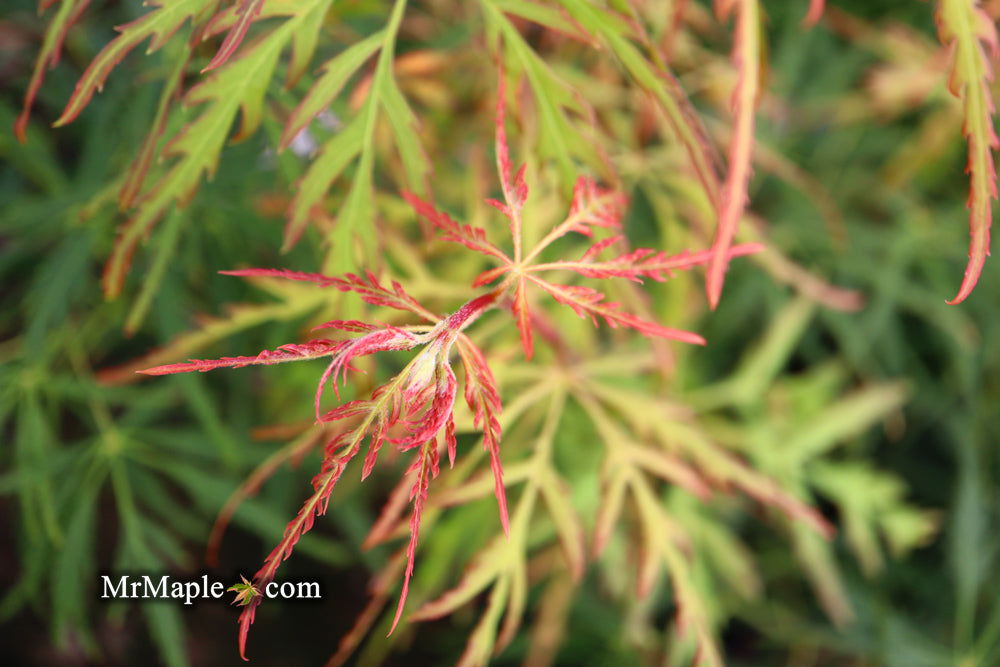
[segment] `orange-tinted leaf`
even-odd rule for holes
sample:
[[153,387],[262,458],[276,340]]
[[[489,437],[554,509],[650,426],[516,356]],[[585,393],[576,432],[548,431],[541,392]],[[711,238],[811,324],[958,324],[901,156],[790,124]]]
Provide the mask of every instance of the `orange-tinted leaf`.
[[484,449],[489,453],[490,465],[494,480],[494,489],[501,522],[505,535],[510,533],[508,510],[502,468],[499,453],[500,438],[502,433],[499,417],[502,407],[495,380],[482,352],[465,337],[460,341],[459,350],[465,371],[465,399],[473,414],[475,426],[482,429]]
[[966,170],[970,176],[970,192],[967,204],[970,212],[970,235],[969,258],[963,279],[957,294],[948,304],[956,304],[965,301],[977,283],[989,252],[992,217],[992,201],[997,198],[996,172],[992,154],[1000,145],[993,124],[994,107],[990,85],[993,75],[991,58],[996,59],[1000,53],[996,26],[976,0],[940,0],[936,17],[942,43],[949,44],[955,56],[949,81],[949,91],[962,99],[964,111],[964,133],[968,142],[968,160]]
[[590,177],[581,177],[575,182],[568,220],[572,222],[565,230],[592,237],[592,227],[619,228],[627,201],[623,194],[601,187]]
[[601,187],[590,177],[580,177],[576,181],[568,217],[554,227],[530,252],[524,261],[529,262],[538,256],[541,252],[555,241],[572,231],[589,237],[593,235],[593,227],[617,229],[620,225],[627,201],[624,195],[615,191]]
[[595,524],[592,547],[592,552],[595,558],[601,554],[606,546],[618,521],[623,507],[627,485],[627,477],[625,468],[615,468],[613,472],[602,475],[602,496]]
[[375,275],[367,270],[363,276],[348,273],[342,277],[331,277],[316,273],[299,272],[280,269],[254,269],[219,271],[225,275],[249,277],[259,276],[278,277],[298,281],[312,282],[322,287],[332,287],[343,292],[355,292],[367,303],[378,306],[384,306],[420,315],[426,319],[437,321],[437,317],[425,309],[412,297],[408,294],[398,282],[392,281],[391,288],[383,286]]
[[505,203],[488,200],[486,201],[502,212],[510,221],[510,231],[514,246],[514,262],[520,262],[522,255],[522,226],[521,213],[527,198],[528,190],[525,180],[525,164],[520,167],[511,181],[512,164],[510,160],[505,121],[506,103],[506,82],[502,62],[498,69],[498,89],[495,119],[495,148],[497,168]]
[[402,196],[409,203],[416,213],[424,218],[433,225],[444,232],[443,238],[448,241],[461,244],[468,248],[494,258],[506,264],[510,264],[511,260],[503,252],[487,239],[485,230],[467,225],[461,225],[447,214],[438,210],[431,204],[412,193],[403,191]]
[[239,305],[229,308],[225,317],[205,317],[200,328],[180,335],[165,346],[154,350],[140,358],[115,367],[103,369],[97,374],[97,379],[103,384],[125,384],[141,379],[136,373],[144,368],[157,365],[191,354],[229,335],[266,322],[300,316],[320,306],[320,299],[312,300],[304,299],[291,303],[272,303],[260,305]]
[[286,344],[274,350],[265,350],[255,356],[233,357],[225,357],[213,360],[194,360],[144,369],[136,372],[148,375],[163,375],[197,371],[204,372],[224,367],[239,368],[250,365],[266,365],[329,356],[341,350],[352,341],[334,341],[323,339],[317,339],[301,344]]
[[557,284],[542,280],[530,274],[527,278],[547,292],[560,303],[569,306],[578,316],[590,319],[596,325],[599,317],[612,328],[621,327],[633,329],[644,335],[672,339],[694,344],[705,345],[705,339],[695,333],[663,326],[657,323],[646,320],[620,310],[620,304],[604,301],[604,294],[594,289],[582,286]]
[[190,46],[185,45],[183,55],[178,59],[163,86],[155,115],[150,129],[136,157],[129,168],[124,182],[119,193],[119,208],[124,211],[132,206],[140,192],[155,155],[157,145],[166,127],[169,109],[179,96],[184,73],[191,54]]
[[225,63],[236,50],[245,36],[250,25],[258,16],[264,4],[264,0],[240,0],[236,10],[237,20],[230,29],[218,51],[211,61],[202,71],[203,73],[220,66]]
[[520,210],[523,206],[527,197],[528,191],[524,178],[525,169],[523,165],[511,179],[512,166],[510,158],[505,123],[506,99],[506,84],[504,70],[501,64],[498,77],[498,89],[495,122],[495,148],[498,172],[506,203],[509,208],[508,215],[515,210]]
[[628,456],[644,469],[668,482],[686,490],[703,500],[707,500],[711,495],[711,490],[708,484],[701,474],[662,450],[639,446],[635,446],[628,449]]
[[155,51],[162,47],[186,21],[216,5],[219,0],[150,0],[154,9],[138,19],[117,28],[121,34],[105,46],[89,65],[76,85],[72,96],[55,126],[65,125],[73,120],[89,102],[95,92],[99,91],[110,72],[131,50],[146,40],[151,38],[147,53]]
[[731,245],[748,200],[748,185],[750,179],[756,115],[756,105],[759,94],[760,46],[760,22],[758,0],[716,0],[716,11],[724,19],[736,5],[737,13],[732,59],[738,71],[738,78],[732,101],[735,117],[735,121],[728,153],[728,172],[721,194],[718,224],[709,262],[706,287],[710,307],[714,309],[720,300]]
[[414,503],[410,521],[410,537],[407,549],[407,563],[404,575],[402,589],[397,607],[388,635],[394,631],[402,615],[408,593],[409,584],[412,575],[422,513],[427,497],[429,485],[431,478],[437,475],[437,446],[436,441],[431,441],[424,445],[410,470],[415,472],[416,478],[410,491],[410,497]]
[[823,15],[825,8],[825,0],[810,0],[808,11],[803,21],[804,25],[809,26],[814,26],[819,22]]
[[[22,110],[15,123],[14,130],[17,139],[23,143],[26,139],[26,132],[32,106],[44,79],[46,70],[54,68],[58,63],[67,33],[84,12],[90,0],[62,0],[59,9],[47,26],[39,54],[23,101]],[[39,10],[44,11],[56,0],[48,0],[40,4]]]
[[[616,277],[624,278],[640,283],[642,278],[647,277],[660,282],[672,277],[675,271],[686,270],[707,263],[713,254],[708,250],[691,253],[686,251],[673,255],[647,248],[641,248],[624,253],[613,259],[604,261],[596,261],[595,256],[605,249],[621,241],[621,236],[607,238],[596,243],[577,261],[560,261],[529,266],[526,270],[532,272],[566,269],[574,271],[586,277],[602,279]],[[750,243],[730,247],[728,255],[730,259],[763,251],[766,247],[758,243]]]

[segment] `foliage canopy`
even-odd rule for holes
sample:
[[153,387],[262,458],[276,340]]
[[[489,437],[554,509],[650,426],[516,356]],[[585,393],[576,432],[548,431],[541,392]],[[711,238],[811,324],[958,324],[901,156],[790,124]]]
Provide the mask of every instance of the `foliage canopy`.
[[[20,569],[0,613],[45,606],[58,645],[93,656],[107,650],[93,633],[91,584],[100,570],[194,571],[193,545],[208,543],[208,564],[251,568],[261,539],[273,545],[253,579],[232,586],[240,606],[239,654],[254,658],[249,626],[270,613],[256,591],[302,559],[370,578],[366,603],[355,596],[331,663],[386,660],[391,650],[413,655],[418,622],[447,618],[464,639],[433,658],[469,664],[515,660],[537,665],[598,655],[612,661],[720,665],[740,650],[733,629],[751,628],[757,649],[860,655],[912,665],[954,652],[986,663],[1000,651],[1000,607],[977,593],[994,576],[989,438],[997,432],[997,314],[984,306],[997,273],[986,261],[996,188],[993,65],[998,56],[995,3],[944,0],[911,16],[865,16],[864,3],[717,1],[532,1],[157,0],[144,7],[91,7],[89,0],[40,0],[47,23],[33,70],[24,72],[19,114],[5,97],[0,115],[17,137],[0,140],[8,166],[0,185],[11,197],[0,260],[5,276],[31,275],[8,298],[25,325],[5,318],[0,423],[13,435],[0,488],[17,501]],[[926,567],[942,525],[948,528],[954,605],[937,620],[944,628],[898,655],[896,639],[872,643],[872,632],[914,633],[913,617],[896,607],[869,617],[881,581],[897,596],[907,567]],[[175,606],[144,605],[149,633],[168,665],[188,664],[183,616]],[[971,235],[964,277],[948,306],[940,299],[953,276],[938,267],[963,199]],[[914,463],[928,443],[950,458],[955,497],[950,502]],[[963,139],[968,195],[959,197],[955,145]],[[101,550],[107,507],[112,508],[114,548]],[[303,392],[311,372],[320,378],[311,402]],[[594,610],[615,601],[614,623]],[[101,26],[125,16],[113,37]]]

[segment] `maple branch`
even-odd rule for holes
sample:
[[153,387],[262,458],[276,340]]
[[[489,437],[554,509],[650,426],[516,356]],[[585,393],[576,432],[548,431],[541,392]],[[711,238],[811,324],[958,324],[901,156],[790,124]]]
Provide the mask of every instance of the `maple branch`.
[[505,266],[511,265],[512,261],[507,255],[487,239],[485,229],[460,224],[445,213],[436,209],[433,205],[410,192],[404,191],[401,196],[409,203],[416,213],[424,218],[433,225],[444,232],[443,240],[460,244],[468,248],[498,260]]
[[502,406],[495,379],[481,350],[466,337],[461,337],[458,343],[458,348],[465,372],[465,399],[473,415],[473,425],[483,431],[483,447],[489,455],[491,471],[494,478],[494,491],[498,506],[501,522],[505,535],[509,536],[510,532],[508,507],[503,479],[503,471],[499,456],[499,448],[502,429],[499,419]]
[[285,344],[274,350],[265,350],[254,356],[227,357],[211,360],[193,359],[185,362],[163,365],[136,371],[136,373],[147,375],[164,375],[189,372],[205,372],[224,367],[239,368],[251,365],[265,365],[319,358],[335,354],[342,350],[350,341],[333,341],[325,339],[317,339],[301,344]]
[[[586,254],[584,259],[574,261],[568,260],[530,265],[522,269],[526,273],[555,270],[571,270],[587,277],[598,278],[621,277],[641,283],[640,277],[648,277],[660,282],[672,276],[673,271],[685,270],[707,263],[712,255],[712,250],[704,250],[693,253],[684,252],[670,256],[663,251],[650,255],[656,251],[646,248],[640,248],[613,259],[600,262],[588,261]],[[730,247],[727,259],[753,254],[765,250],[765,245],[758,243],[749,243]],[[613,237],[608,241],[617,241],[621,237]]]
[[570,232],[575,232],[588,236],[592,235],[589,225],[607,228],[618,228],[625,204],[625,195],[598,187],[592,179],[581,177],[576,183],[569,216],[546,235],[523,260],[522,264],[527,265],[554,241]]
[[491,204],[495,206],[509,218],[514,250],[514,263],[520,264],[522,255],[522,221],[521,214],[528,192],[524,177],[526,164],[521,166],[511,182],[510,174],[512,167],[510,159],[505,127],[506,83],[502,62],[498,69],[498,92],[496,110],[496,118],[495,147],[497,166],[506,205],[490,200]]
[[352,273],[345,274],[343,278],[327,276],[322,274],[293,271],[278,269],[252,268],[248,269],[219,271],[219,274],[244,277],[277,277],[297,281],[310,282],[323,287],[333,287],[343,292],[355,292],[369,305],[384,306],[415,314],[433,323],[439,322],[440,317],[425,308],[409,295],[397,281],[392,281],[390,289],[382,285],[372,271],[365,271],[364,276],[359,276]]
[[645,335],[672,339],[693,344],[706,345],[705,339],[699,335],[692,332],[666,327],[618,310],[619,304],[612,302],[603,302],[604,294],[591,288],[573,285],[560,285],[548,282],[532,275],[527,275],[526,278],[546,291],[562,304],[567,305],[580,317],[589,317],[596,326],[598,317],[602,318],[611,328],[620,327],[631,328]]

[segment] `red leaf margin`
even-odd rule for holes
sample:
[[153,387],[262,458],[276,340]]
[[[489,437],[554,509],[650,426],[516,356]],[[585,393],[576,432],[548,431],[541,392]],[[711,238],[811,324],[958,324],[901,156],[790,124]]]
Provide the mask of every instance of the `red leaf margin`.
[[732,56],[732,60],[738,71],[738,78],[732,101],[735,114],[735,126],[729,146],[729,166],[720,201],[719,219],[706,279],[706,292],[710,307],[714,310],[720,299],[728,263],[728,253],[748,200],[748,187],[751,169],[757,99],[759,95],[760,9],[757,0],[716,0],[715,6],[717,15],[724,20],[736,6],[737,14]]
[[[968,200],[970,236],[969,257],[960,287],[955,297],[945,303],[953,305],[963,302],[971,293],[978,281],[990,250],[990,229],[992,222],[992,200],[997,199],[997,180],[993,154],[1000,146],[993,124],[994,105],[989,84],[993,77],[992,61],[1000,55],[1000,42],[993,19],[984,11],[977,0],[963,0],[964,4],[955,10],[947,0],[940,0],[935,17],[941,42],[949,47],[953,55],[952,69],[948,82],[949,91],[964,102],[963,132],[968,142],[968,158],[966,171],[970,176],[970,190]],[[962,71],[962,63],[976,71]],[[955,12],[968,13],[963,16],[954,16]],[[958,25],[952,25],[948,19],[954,19]]]
[[[76,5],[67,5],[67,15],[60,21],[61,8],[46,30],[41,53],[37,60],[23,100],[22,109],[14,124],[14,133],[19,143],[24,143],[27,138],[26,134],[32,107],[45,78],[46,71],[55,68],[61,57],[63,43],[69,30],[79,20],[91,0],[77,0]],[[38,11],[42,12],[52,5],[55,0],[40,0]],[[62,0],[68,4],[74,0]]]
[[201,72],[205,73],[222,65],[231,57],[245,37],[250,26],[258,17],[264,5],[264,0],[241,0],[240,4],[236,11],[238,19],[230,29],[218,51],[210,62]]
[[498,418],[502,410],[502,405],[495,379],[487,363],[483,352],[466,337],[461,337],[458,343],[458,349],[465,371],[465,400],[473,414],[473,425],[483,431],[483,447],[489,454],[491,471],[494,478],[494,492],[496,497],[500,519],[505,535],[509,536],[510,531],[508,506],[503,479],[503,471],[499,453],[499,448],[502,428]]
[[706,341],[703,337],[693,332],[667,327],[619,310],[621,304],[605,301],[604,294],[592,288],[575,285],[561,285],[543,280],[529,274],[528,279],[543,289],[559,302],[568,306],[580,317],[588,317],[596,326],[598,317],[602,319],[612,328],[620,327],[631,328],[646,336],[665,338],[698,345],[705,345]]

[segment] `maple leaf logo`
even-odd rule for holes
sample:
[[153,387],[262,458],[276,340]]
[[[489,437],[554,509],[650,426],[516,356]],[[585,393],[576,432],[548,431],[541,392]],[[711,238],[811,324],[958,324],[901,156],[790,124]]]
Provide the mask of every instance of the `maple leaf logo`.
[[227,591],[236,593],[235,599],[233,600],[232,604],[240,606],[248,606],[254,599],[260,595],[260,591],[251,582],[241,575],[241,582],[229,587]]

